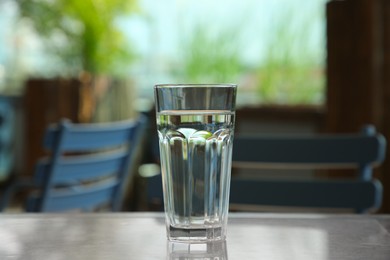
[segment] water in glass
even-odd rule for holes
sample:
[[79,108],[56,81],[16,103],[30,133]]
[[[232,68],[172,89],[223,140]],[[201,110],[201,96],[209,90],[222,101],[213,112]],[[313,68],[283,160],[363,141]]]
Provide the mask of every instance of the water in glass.
[[226,238],[225,230],[221,227],[226,226],[229,199],[231,159],[234,124],[234,112],[219,110],[165,110],[157,114],[157,120],[161,160],[165,211],[167,215],[167,228],[171,240],[217,240]]

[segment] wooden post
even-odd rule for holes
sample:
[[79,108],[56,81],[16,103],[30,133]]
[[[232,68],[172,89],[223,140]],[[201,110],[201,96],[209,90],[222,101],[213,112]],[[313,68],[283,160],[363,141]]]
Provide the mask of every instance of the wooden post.
[[[328,55],[327,66],[327,99],[326,128],[327,132],[345,132],[358,131],[364,124],[372,124],[390,140],[390,103],[389,66],[389,4],[388,0],[351,0],[337,1],[333,0],[327,4],[327,51]],[[383,182],[385,190],[382,210],[390,213],[390,191],[389,178],[386,174],[390,157],[388,157],[384,164],[376,173],[377,177]]]
[[390,80],[390,1],[386,0],[382,0],[382,7],[383,13],[382,17],[383,21],[383,49],[384,47],[383,56],[383,75],[384,97],[383,102],[384,106],[383,111],[384,109],[383,120],[384,124],[383,129],[383,133],[385,133],[388,142],[386,159],[383,167],[383,171],[382,182],[385,188],[384,200],[383,207],[383,212],[390,213],[390,144]]
[[383,102],[382,98],[383,87],[381,79],[382,73],[382,64],[381,57],[383,56],[381,27],[379,0],[351,0],[347,1],[332,1],[328,3],[327,10],[327,48],[328,53],[327,68],[327,130],[334,132],[346,132],[357,131],[364,124],[374,124],[380,131],[383,127],[382,124]]
[[45,151],[43,148],[43,137],[47,126],[52,123],[56,123],[63,118],[67,118],[74,122],[78,122],[78,116],[80,100],[79,92],[81,84],[78,80],[72,79],[67,80],[63,79],[32,79],[27,81],[25,91],[25,145],[24,149],[25,159],[24,157],[25,165],[23,175],[31,176],[34,172],[34,168],[36,163],[39,158],[45,155]]

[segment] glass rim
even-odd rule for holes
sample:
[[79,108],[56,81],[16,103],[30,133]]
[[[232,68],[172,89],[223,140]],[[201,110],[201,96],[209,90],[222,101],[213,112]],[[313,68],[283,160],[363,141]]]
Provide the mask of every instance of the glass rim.
[[237,88],[237,84],[229,83],[209,83],[211,84],[203,83],[198,84],[194,83],[191,83],[187,84],[157,84],[153,87],[156,88],[178,88],[197,87],[208,87],[227,88]]

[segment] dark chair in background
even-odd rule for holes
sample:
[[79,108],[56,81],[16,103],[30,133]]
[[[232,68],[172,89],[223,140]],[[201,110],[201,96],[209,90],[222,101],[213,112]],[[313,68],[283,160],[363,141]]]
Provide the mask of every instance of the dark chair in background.
[[[379,208],[382,201],[382,184],[377,180],[373,179],[372,175],[374,166],[380,164],[384,159],[386,147],[386,140],[382,135],[375,132],[375,128],[371,126],[366,126],[361,133],[352,134],[314,135],[266,135],[236,136],[234,140],[233,153],[233,170],[231,182],[230,201],[233,210],[271,210],[279,210],[279,207],[287,207],[288,211],[295,207],[299,211],[305,208],[316,211],[320,209],[325,210],[345,209],[360,213]],[[288,176],[293,175],[291,170],[298,171],[312,169],[339,169],[351,168],[357,170],[356,175],[348,179],[322,178],[315,175],[306,180],[292,176],[286,178],[270,174],[268,169],[280,169],[285,171]],[[161,174],[147,178],[147,192],[148,200],[154,209],[163,210],[162,201]],[[249,169],[251,174],[241,174],[234,169]],[[266,169],[266,175],[262,174]]]
[[13,153],[14,149],[15,121],[15,114],[13,106],[13,97],[5,96],[0,94],[0,183],[5,182],[9,177],[11,173],[14,162]]
[[110,211],[117,211],[121,210],[124,193],[130,177],[129,173],[136,156],[136,152],[140,145],[147,119],[141,115],[138,120],[97,124],[74,124],[65,119],[58,125],[48,127],[44,139],[44,147],[50,151],[50,156],[41,160],[37,163],[34,180],[17,180],[4,192],[1,205],[2,210],[15,192],[29,188],[30,192],[27,197],[25,210],[29,212],[44,212],[78,210],[83,211],[92,211],[105,205]]
[[236,136],[234,141],[233,166],[254,167],[259,171],[263,168],[284,169],[324,169],[353,168],[357,170],[356,177],[348,179],[323,180],[318,177],[307,180],[297,180],[293,178],[283,179],[276,179],[270,178],[260,179],[255,176],[242,178],[232,176],[230,199],[230,203],[237,204],[317,208],[340,208],[351,209],[357,212],[361,213],[371,209],[376,209],[381,205],[382,197],[382,186],[378,180],[372,179],[373,167],[381,163],[385,157],[386,142],[384,137],[376,132],[374,126],[366,126],[360,134],[315,135],[307,136]]

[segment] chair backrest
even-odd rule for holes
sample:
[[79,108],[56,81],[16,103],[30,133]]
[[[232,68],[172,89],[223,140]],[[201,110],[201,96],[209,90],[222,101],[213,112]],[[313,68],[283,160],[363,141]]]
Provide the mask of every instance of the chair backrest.
[[372,179],[372,168],[383,161],[385,153],[386,142],[384,137],[376,132],[372,126],[366,126],[360,134],[346,134],[298,136],[259,136],[236,136],[234,141],[233,154],[233,167],[255,167],[260,170],[262,168],[298,169],[303,168],[327,168],[331,169],[340,168],[357,168],[357,176],[353,179],[326,180],[315,178],[308,180],[296,180],[292,178],[280,180],[269,178],[265,179],[232,177],[230,198],[230,202],[236,204],[248,204],[297,207],[334,208],[349,208],[361,213],[369,209],[380,207],[382,198],[382,187],[379,181]]
[[13,97],[4,96],[0,94],[0,182],[6,180],[9,176],[11,172],[12,168],[14,164],[14,158],[13,154],[15,134],[15,114],[13,104]]
[[75,210],[89,211],[104,204],[109,205],[112,211],[120,210],[123,194],[129,175],[129,171],[137,150],[146,124],[145,116],[140,116],[137,120],[107,123],[91,124],[74,124],[65,119],[57,125],[48,127],[44,140],[44,146],[52,153],[49,157],[41,160],[37,163],[34,181],[38,186],[42,187],[41,191],[29,197],[27,203],[27,211],[41,212]]

